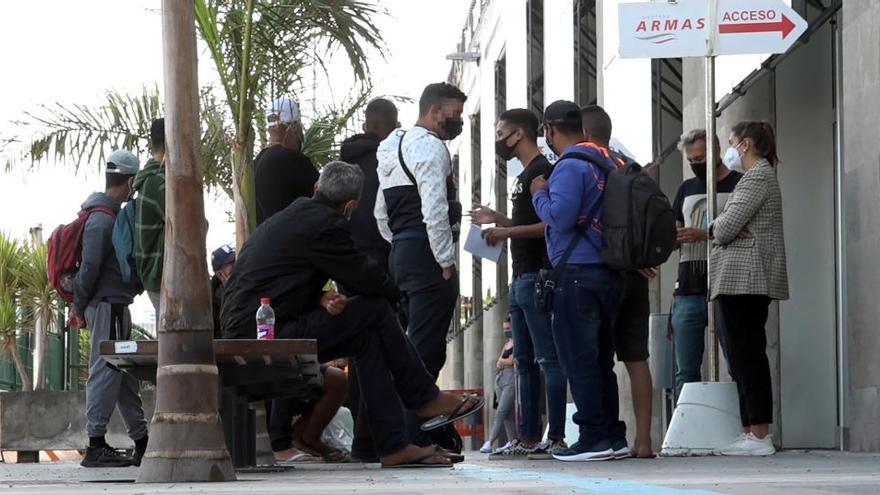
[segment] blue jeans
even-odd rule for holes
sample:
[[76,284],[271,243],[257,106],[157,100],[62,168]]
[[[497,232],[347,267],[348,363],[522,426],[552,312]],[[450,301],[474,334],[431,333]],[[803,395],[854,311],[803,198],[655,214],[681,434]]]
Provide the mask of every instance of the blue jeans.
[[534,287],[538,277],[537,272],[529,272],[516,277],[511,284],[509,310],[514,342],[513,353],[516,364],[521,412],[518,425],[518,434],[521,439],[538,440],[542,437],[539,409],[541,386],[539,373],[543,371],[546,390],[546,398],[549,428],[548,438],[552,440],[561,440],[565,438],[565,417],[567,397],[566,381],[560,366],[551,328],[551,316],[549,312],[536,308]]
[[626,426],[619,418],[619,400],[617,379],[613,369],[614,361],[613,328],[621,296],[622,278],[620,274],[598,265],[567,265],[557,282],[552,301],[553,313],[552,329],[563,371],[569,381],[572,394],[577,410],[572,420],[579,426],[579,444],[582,448],[597,451],[626,444],[625,436]]
[[705,334],[708,323],[708,307],[707,295],[678,295],[674,297],[674,303],[672,313],[672,322],[676,367],[675,379],[676,397],[685,383],[702,381],[701,373],[702,363],[705,347]]

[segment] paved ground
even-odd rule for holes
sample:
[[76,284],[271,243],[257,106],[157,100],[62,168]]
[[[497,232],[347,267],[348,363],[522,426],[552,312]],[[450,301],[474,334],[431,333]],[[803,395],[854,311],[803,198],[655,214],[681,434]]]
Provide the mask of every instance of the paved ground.
[[764,495],[880,494],[880,455],[787,452],[768,459],[697,458],[642,461],[633,460],[590,464],[567,464],[551,461],[534,462],[488,461],[485,455],[475,454],[454,469],[383,470],[361,465],[305,467],[282,472],[262,473],[239,473],[239,482],[218,484],[171,484],[131,485],[137,473],[135,469],[95,470],[80,468],[76,463],[65,462],[30,465],[0,464],[0,494],[83,494],[132,495],[161,493],[280,494],[429,494],[452,495],[517,494],[651,495],[698,495],[721,494]]

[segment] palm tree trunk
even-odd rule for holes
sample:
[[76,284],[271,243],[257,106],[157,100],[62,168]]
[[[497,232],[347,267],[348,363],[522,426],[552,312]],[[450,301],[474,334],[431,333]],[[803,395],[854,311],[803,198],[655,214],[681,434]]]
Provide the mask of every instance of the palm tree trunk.
[[35,334],[35,344],[33,352],[33,390],[42,390],[45,388],[46,376],[46,363],[45,361],[48,342],[48,324],[45,310],[40,308],[35,308],[36,315]]
[[23,391],[29,391],[33,390],[31,381],[26,368],[23,362],[15,340],[14,335],[12,345],[9,346],[9,351],[12,357],[14,365],[22,384],[21,389]]
[[240,68],[238,121],[236,127],[236,139],[233,149],[233,175],[235,195],[236,219],[236,235],[237,251],[240,251],[255,225],[255,190],[253,182],[254,175],[252,159],[253,147],[253,135],[251,122],[254,103],[250,100],[253,96],[250,92],[250,59],[252,46],[251,42],[254,0],[247,0],[244,19],[245,23],[242,44],[242,63]]
[[156,406],[151,426],[150,442],[139,473],[138,482],[185,482],[234,480],[235,476],[225,442],[218,411],[218,372],[213,351],[213,330],[206,257],[203,188],[203,173],[199,149],[199,98],[194,5],[191,0],[163,0],[162,12],[166,99],[166,121],[168,161],[166,172],[166,230],[158,361]]

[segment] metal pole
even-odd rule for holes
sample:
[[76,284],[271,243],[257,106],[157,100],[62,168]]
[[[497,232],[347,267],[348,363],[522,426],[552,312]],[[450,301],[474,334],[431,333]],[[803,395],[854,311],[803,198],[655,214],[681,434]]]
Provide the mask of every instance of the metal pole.
[[[715,167],[717,160],[714,140],[717,135],[716,130],[715,66],[714,50],[717,34],[717,0],[709,0],[708,20],[709,33],[708,42],[708,55],[705,60],[705,84],[706,88],[705,97],[707,144],[707,165],[706,169],[708,219],[711,223],[717,217],[717,208]],[[714,304],[709,300],[708,309],[709,381],[719,381],[718,348]],[[711,253],[713,244],[710,240],[707,244],[707,279],[708,285],[711,289]]]
[[843,451],[848,450],[849,438],[848,404],[849,394],[847,306],[845,204],[844,174],[843,123],[844,114],[843,101],[843,54],[841,22],[840,14],[836,14],[833,20],[834,32],[833,40],[834,46],[834,77],[836,122],[835,131],[835,213],[836,289],[835,293],[837,353],[839,448]]

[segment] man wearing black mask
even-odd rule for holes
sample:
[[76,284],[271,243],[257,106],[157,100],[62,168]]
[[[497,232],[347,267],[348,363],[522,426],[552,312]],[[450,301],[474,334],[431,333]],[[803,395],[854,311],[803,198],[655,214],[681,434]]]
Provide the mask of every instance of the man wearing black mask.
[[[525,109],[510,109],[501,114],[496,129],[495,153],[505,161],[515,157],[525,166],[523,171],[517,178],[511,195],[512,219],[484,206],[475,205],[475,210],[470,213],[473,224],[496,224],[493,228],[485,229],[482,233],[490,245],[509,239],[513,270],[513,279],[510,292],[510,317],[513,335],[513,356],[515,360],[520,411],[516,438],[491,455],[490,459],[535,458],[548,458],[565,446],[565,412],[567,397],[566,381],[559,363],[551,328],[551,313],[535,305],[534,288],[540,269],[550,268],[544,236],[545,225],[538,217],[533,206],[530,186],[535,177],[549,178],[552,168],[537,146],[537,133],[540,122],[532,111]],[[541,380],[542,371],[546,390],[547,415],[549,424],[548,441],[541,443],[542,433],[540,414]]]
[[[685,156],[695,177],[685,180],[680,187],[673,204],[677,217],[680,262],[672,315],[672,328],[676,353],[676,395],[685,383],[701,381],[701,370],[705,344],[705,329],[708,323],[707,282],[707,236],[708,220],[706,185],[706,174],[707,138],[705,130],[697,129],[689,132],[681,137],[679,148]],[[718,196],[718,206],[721,210],[743,174],[728,169],[722,162],[719,142],[716,135],[714,139],[716,163],[715,174]]]
[[[459,293],[455,262],[456,235],[460,227],[461,205],[454,201],[455,193],[450,155],[443,141],[453,140],[463,129],[462,112],[467,96],[454,86],[446,83],[434,83],[425,88],[419,102],[419,116],[415,126],[407,131],[397,129],[381,143],[377,152],[379,185],[374,212],[379,229],[385,239],[392,243],[391,271],[401,294],[401,304],[408,320],[407,334],[421,357],[428,372],[436,378],[446,361],[446,337]],[[407,427],[412,441],[417,445],[429,445],[431,440],[420,428],[421,420],[410,413]]]

